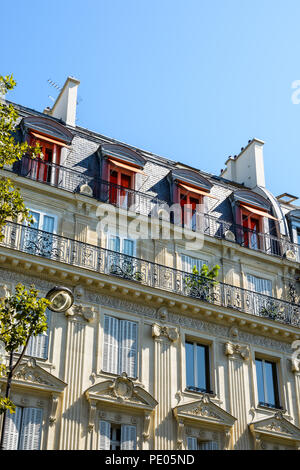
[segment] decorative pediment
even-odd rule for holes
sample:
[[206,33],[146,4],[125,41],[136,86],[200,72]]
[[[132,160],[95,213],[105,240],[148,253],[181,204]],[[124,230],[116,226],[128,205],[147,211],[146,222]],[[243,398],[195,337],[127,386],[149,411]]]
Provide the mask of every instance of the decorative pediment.
[[157,406],[157,401],[145,390],[140,386],[135,384],[132,380],[128,378],[126,373],[124,373],[113,380],[109,380],[103,381],[94,385],[87,390],[86,390],[85,394],[90,403],[94,404],[98,402],[108,403],[144,410],[152,411]]
[[144,157],[137,151],[128,147],[123,145],[113,144],[104,144],[100,146],[101,154],[105,157],[114,157],[130,164],[136,165],[140,167],[144,167],[146,161]]
[[73,138],[73,134],[64,126],[55,120],[49,118],[38,116],[31,116],[23,119],[21,123],[21,127],[25,133],[27,133],[33,130],[47,135],[63,141],[68,144],[71,144]]
[[300,445],[300,429],[294,425],[290,422],[284,417],[282,412],[276,412],[273,416],[259,420],[250,424],[249,425],[250,430],[254,436],[256,445],[256,448],[261,448],[261,438],[269,439],[284,440],[298,446]]
[[236,418],[211,401],[210,397],[204,394],[201,399],[176,406],[173,410],[174,415],[177,421],[181,421],[185,422],[187,421],[196,423],[203,425],[207,425],[221,428],[226,429],[230,428],[234,425]]
[[25,387],[29,387],[31,389],[36,389],[50,392],[51,393],[62,393],[67,384],[51,374],[36,364],[35,358],[30,358],[26,363],[22,363],[18,366],[14,375],[13,376],[13,385]]

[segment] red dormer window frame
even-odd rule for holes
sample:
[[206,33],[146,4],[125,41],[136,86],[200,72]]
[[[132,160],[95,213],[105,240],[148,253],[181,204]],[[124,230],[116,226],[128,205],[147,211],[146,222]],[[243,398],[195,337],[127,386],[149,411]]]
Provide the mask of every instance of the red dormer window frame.
[[114,205],[125,208],[129,208],[133,201],[133,195],[132,191],[135,187],[135,177],[136,173],[140,173],[144,174],[142,170],[130,164],[126,163],[111,157],[107,159],[107,171],[109,186],[109,202]]
[[58,140],[50,136],[41,134],[34,131],[30,129],[29,140],[29,145],[34,146],[39,143],[41,150],[41,154],[37,156],[38,157],[30,162],[30,171],[32,174],[33,178],[39,181],[55,184],[57,183],[58,175],[58,169],[53,165],[60,165],[61,149],[63,147],[69,148],[65,143]]
[[278,220],[271,215],[265,210],[261,208],[252,206],[252,205],[242,203],[239,207],[239,219],[241,224],[243,228],[243,246],[248,247],[254,249],[264,249],[264,237],[259,234],[264,234],[264,217],[271,218],[269,219]]

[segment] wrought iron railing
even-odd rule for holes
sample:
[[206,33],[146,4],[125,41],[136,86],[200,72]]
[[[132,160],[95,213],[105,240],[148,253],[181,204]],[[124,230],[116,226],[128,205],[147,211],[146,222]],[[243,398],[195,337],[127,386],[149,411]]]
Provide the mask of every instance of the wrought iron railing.
[[[125,209],[129,209],[135,213],[145,215],[158,215],[160,209],[165,209],[169,206],[166,201],[161,200],[155,196],[111,183],[96,177],[87,175],[73,169],[25,156],[15,166],[13,171],[21,176],[72,192],[79,192],[83,185],[87,184],[91,189],[91,195],[98,200]],[[228,221],[213,216],[209,214],[200,214],[200,223],[197,229],[200,233],[216,238],[225,238],[248,248],[268,254],[281,257],[287,256],[294,261],[300,262],[300,245],[291,242],[286,238],[279,238],[268,233],[259,233]],[[176,224],[181,224],[181,216],[175,217],[171,212],[170,221]]]
[[271,319],[283,323],[294,325],[300,327],[300,308],[297,304],[220,282],[210,280],[199,275],[189,273],[141,259],[133,257],[85,243],[8,221],[3,230],[4,237],[1,242],[1,246],[20,251],[28,254],[53,260],[108,275],[117,277],[138,283],[142,285],[175,293],[187,297],[204,301],[219,306],[230,308],[250,314]]

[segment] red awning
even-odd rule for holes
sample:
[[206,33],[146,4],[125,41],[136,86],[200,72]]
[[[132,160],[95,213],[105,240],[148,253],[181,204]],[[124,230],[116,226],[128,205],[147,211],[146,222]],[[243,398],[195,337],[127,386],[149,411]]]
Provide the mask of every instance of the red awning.
[[112,159],[114,158],[109,158],[108,160],[115,165],[122,168],[138,173],[145,174],[142,170],[136,167],[132,166],[129,164],[121,162],[118,160]]
[[217,197],[213,196],[207,192],[203,190],[196,188],[193,187],[186,184],[180,183],[179,182],[179,186],[191,192],[202,195],[215,199],[219,200],[218,199]]
[[57,145],[62,146],[67,148],[71,148],[71,147],[60,141],[56,140],[51,137],[51,138],[47,136],[39,134],[35,132],[31,131],[31,134],[36,138],[45,141],[53,143]]
[[240,206],[252,213],[265,217],[275,220],[279,220],[268,213],[263,210],[264,209],[259,209],[249,206],[245,204],[240,204]]

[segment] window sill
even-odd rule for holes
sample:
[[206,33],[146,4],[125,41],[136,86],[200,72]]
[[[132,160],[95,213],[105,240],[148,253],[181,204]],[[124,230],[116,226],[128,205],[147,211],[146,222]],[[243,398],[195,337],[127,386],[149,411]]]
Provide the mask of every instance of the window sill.
[[259,409],[277,412],[280,411],[283,413],[287,412],[286,411],[283,407],[278,405],[274,406],[273,405],[263,404],[259,403],[257,406],[257,409]]
[[186,387],[184,391],[186,393],[200,395],[208,395],[213,398],[216,398],[216,393],[210,390],[211,391],[207,391],[199,389],[198,390],[194,389],[193,389]]

